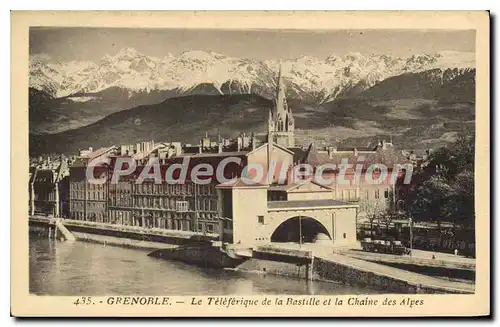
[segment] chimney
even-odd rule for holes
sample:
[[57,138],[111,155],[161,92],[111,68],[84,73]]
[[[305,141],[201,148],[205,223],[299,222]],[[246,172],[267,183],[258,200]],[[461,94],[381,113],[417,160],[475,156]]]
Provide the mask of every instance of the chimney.
[[223,151],[223,144],[222,143],[218,143],[218,153],[222,153]]
[[337,148],[336,146],[334,147],[329,147],[329,156],[331,160],[333,158],[333,154],[337,152]]
[[237,152],[241,151],[242,143],[242,137],[240,136],[238,136],[237,141]]
[[384,139],[382,142],[382,149],[385,150],[387,149],[387,143]]

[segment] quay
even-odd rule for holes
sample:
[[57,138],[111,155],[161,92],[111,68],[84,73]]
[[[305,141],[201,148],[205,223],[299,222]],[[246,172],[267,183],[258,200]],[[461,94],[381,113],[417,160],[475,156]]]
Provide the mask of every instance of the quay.
[[[150,229],[140,227],[118,226],[92,222],[86,222],[37,216],[29,217],[30,230],[47,233],[55,239],[71,240],[70,233],[76,241],[96,242],[109,245],[141,248],[151,250],[150,255],[170,260],[177,260],[205,267],[230,268],[235,270],[278,275],[314,280],[333,282],[382,290],[392,293],[456,293],[469,294],[474,293],[474,284],[434,277],[378,263],[353,255],[356,251],[338,246],[334,253],[332,247],[311,243],[304,244],[290,243],[272,243],[249,247],[239,244],[222,244],[216,235],[199,235],[193,232]],[[443,267],[453,264],[448,259]],[[407,257],[400,257],[404,261],[412,260]],[[416,258],[417,262],[421,265],[425,262]],[[467,264],[473,263],[471,258]]]
[[37,233],[43,236],[46,235],[50,238],[68,240],[67,235],[63,233],[64,228],[77,240],[104,244],[154,250],[162,248],[174,248],[183,245],[193,245],[210,242],[217,239],[217,235],[212,234],[200,235],[197,233],[186,231],[176,231],[153,228],[145,228],[137,226],[126,226],[75,220],[54,218],[39,216],[30,216],[29,221],[30,231]]

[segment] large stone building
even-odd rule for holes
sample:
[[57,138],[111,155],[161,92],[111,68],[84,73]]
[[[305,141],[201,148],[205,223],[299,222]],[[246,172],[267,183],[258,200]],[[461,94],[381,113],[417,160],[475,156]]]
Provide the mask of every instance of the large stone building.
[[[88,166],[92,161],[96,160],[104,161],[105,158],[117,152],[117,147],[114,146],[110,147],[106,147],[95,150],[91,149],[80,152],[80,155],[70,167],[69,197],[70,201],[70,219],[98,222],[105,222],[107,215],[108,183],[97,184],[89,182],[86,175]],[[94,168],[94,178],[102,178],[107,179],[108,167],[101,163]]]
[[[117,183],[109,184],[108,208],[109,216],[107,221],[110,223],[176,230],[189,231],[204,233],[219,233],[221,224],[219,214],[219,205],[216,187],[220,182],[216,172],[219,165],[223,160],[230,158],[239,162],[229,162],[225,165],[223,177],[228,180],[242,176],[244,168],[248,165],[261,165],[264,172],[268,171],[268,160],[275,161],[273,178],[274,182],[280,178],[279,171],[290,172],[293,153],[285,148],[275,145],[270,152],[267,146],[263,145],[252,150],[246,150],[234,152],[200,153],[188,153],[171,157],[160,164],[161,176],[165,176],[166,170],[173,165],[179,165],[187,160],[186,180],[180,183],[167,183],[164,179],[161,184],[148,180],[137,184],[137,178],[141,173],[147,160],[140,161],[134,174],[120,178]],[[202,164],[212,167],[213,175],[205,178],[211,182],[202,185],[191,180],[192,168]],[[267,176],[262,174],[258,182],[266,180]],[[287,167],[281,167],[284,163]]]

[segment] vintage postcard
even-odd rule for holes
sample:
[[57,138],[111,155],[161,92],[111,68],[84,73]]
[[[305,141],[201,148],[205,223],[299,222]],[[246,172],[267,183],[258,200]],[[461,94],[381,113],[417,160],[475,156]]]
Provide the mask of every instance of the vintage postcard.
[[142,317],[249,316],[312,317],[485,316],[490,314],[489,13],[478,12],[12,12],[12,240],[11,253],[12,315],[20,317],[57,316],[131,316]]

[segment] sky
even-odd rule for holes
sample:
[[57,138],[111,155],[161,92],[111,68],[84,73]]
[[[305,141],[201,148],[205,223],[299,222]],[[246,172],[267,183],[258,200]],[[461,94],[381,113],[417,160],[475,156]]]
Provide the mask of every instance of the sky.
[[209,29],[136,29],[114,28],[30,28],[30,54],[48,54],[53,61],[88,60],[95,61],[107,54],[114,55],[122,48],[131,47],[146,55],[158,57],[162,57],[170,53],[178,55],[185,51],[196,50],[214,51],[228,56],[250,58],[262,60],[296,58],[302,55],[313,56],[323,59],[331,55],[342,55],[349,52],[383,54],[403,57],[415,54],[430,53],[441,51],[458,51],[475,52],[475,30],[332,30],[326,31],[282,30],[231,30]]

